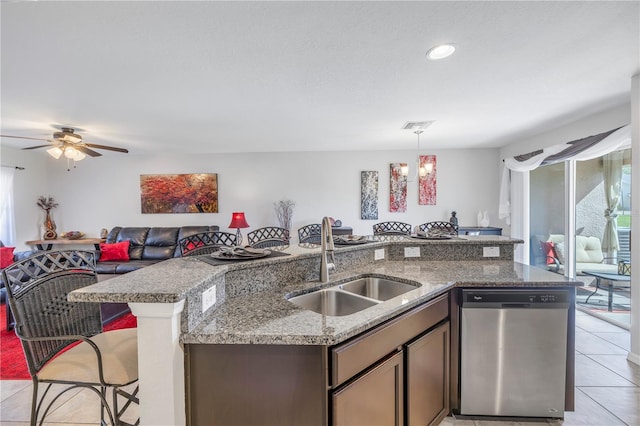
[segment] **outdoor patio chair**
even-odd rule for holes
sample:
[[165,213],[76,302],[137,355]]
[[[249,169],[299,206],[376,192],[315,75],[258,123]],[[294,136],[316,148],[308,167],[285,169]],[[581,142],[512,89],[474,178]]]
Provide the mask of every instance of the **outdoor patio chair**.
[[412,226],[407,223],[390,221],[378,223],[373,225],[373,235],[410,235],[412,230]]
[[[68,391],[77,388],[88,389],[95,393],[100,400],[101,423],[105,424],[105,411],[111,424],[130,425],[120,419],[132,402],[138,404],[137,385],[131,393],[124,388],[132,386],[138,381],[137,328],[102,332],[99,303],[69,302],[66,297],[71,291],[97,283],[94,252],[77,250],[40,252],[5,268],[2,272],[7,291],[7,296],[15,317],[15,333],[21,342],[33,384],[31,416],[31,425],[42,423],[52,407],[60,397]],[[52,397],[47,397],[54,384],[64,388]],[[112,390],[112,405],[107,400],[107,389]],[[39,383],[47,385],[39,397]],[[126,400],[120,409],[117,402],[121,397]]]
[[263,227],[250,232],[247,235],[248,241],[250,246],[256,248],[285,248],[289,246],[289,238],[290,240],[289,230],[278,227]]
[[237,245],[237,239],[236,234],[226,232],[214,231],[195,234],[181,239],[178,241],[182,256],[191,256],[209,254],[218,250],[220,246],[233,246]]

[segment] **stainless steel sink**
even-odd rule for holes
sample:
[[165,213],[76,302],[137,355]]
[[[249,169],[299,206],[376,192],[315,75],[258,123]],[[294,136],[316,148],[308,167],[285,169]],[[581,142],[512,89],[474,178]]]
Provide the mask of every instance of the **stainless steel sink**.
[[289,301],[301,307],[321,314],[331,316],[343,316],[352,314],[377,304],[376,300],[370,300],[359,296],[335,289],[331,288],[329,289],[324,289],[301,295],[290,298]]
[[385,301],[410,291],[415,290],[417,286],[397,281],[375,277],[364,277],[339,285],[339,288],[349,292],[370,298],[382,301]]
[[290,298],[288,300],[300,307],[326,316],[343,316],[352,314],[418,288],[420,284],[414,285],[378,277],[363,277],[332,287],[315,291]]

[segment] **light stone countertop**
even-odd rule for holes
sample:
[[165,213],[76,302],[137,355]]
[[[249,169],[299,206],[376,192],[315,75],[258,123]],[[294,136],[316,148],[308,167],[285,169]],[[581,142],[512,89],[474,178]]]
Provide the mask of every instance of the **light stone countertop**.
[[[571,287],[580,284],[551,272],[506,260],[384,260],[342,267],[330,275],[330,282],[324,284],[316,280],[293,280],[264,288],[260,286],[261,275],[268,276],[275,269],[290,271],[314,261],[318,262],[319,248],[308,246],[291,246],[286,252],[292,255],[287,256],[232,263],[228,265],[214,266],[194,258],[175,258],[77,290],[70,294],[69,299],[75,301],[106,302],[174,302],[187,299],[187,306],[199,306],[202,291],[217,283],[226,288],[225,277],[236,274],[245,277],[247,291],[227,290],[212,309],[203,314],[194,308],[184,310],[182,343],[229,344],[284,344],[329,345],[341,342],[416,306],[445,293],[456,286],[474,287]],[[351,315],[338,317],[326,316],[298,307],[287,300],[288,296],[304,293],[317,288],[332,286],[363,275],[374,275],[421,285],[414,290]],[[454,240],[436,241],[389,237],[380,242],[337,248],[336,254],[357,256],[363,249],[372,254],[374,249],[392,250],[394,245],[438,245],[444,249],[453,242],[468,245],[514,245],[523,241],[497,236],[464,236]],[[188,299],[198,299],[190,305]]]

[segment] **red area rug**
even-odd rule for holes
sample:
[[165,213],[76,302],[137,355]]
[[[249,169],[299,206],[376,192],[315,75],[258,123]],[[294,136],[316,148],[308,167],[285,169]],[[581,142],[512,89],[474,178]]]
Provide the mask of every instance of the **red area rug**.
[[[6,331],[6,314],[5,316],[6,305],[2,304],[0,307],[0,380],[26,380],[31,379],[26,363],[20,341],[13,331]],[[131,328],[135,328],[137,324],[136,318],[130,313],[115,319],[104,326],[105,331],[118,329]]]

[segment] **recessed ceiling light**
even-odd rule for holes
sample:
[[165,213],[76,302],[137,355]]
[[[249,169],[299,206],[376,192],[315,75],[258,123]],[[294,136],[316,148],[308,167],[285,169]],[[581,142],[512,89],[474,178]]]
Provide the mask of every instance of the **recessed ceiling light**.
[[455,52],[456,48],[453,44],[444,44],[435,46],[428,50],[426,54],[427,58],[431,60],[437,60],[445,58],[451,55]]

